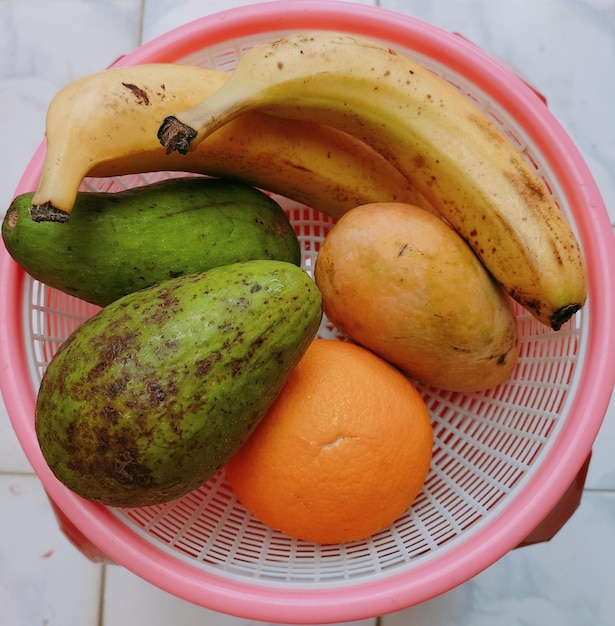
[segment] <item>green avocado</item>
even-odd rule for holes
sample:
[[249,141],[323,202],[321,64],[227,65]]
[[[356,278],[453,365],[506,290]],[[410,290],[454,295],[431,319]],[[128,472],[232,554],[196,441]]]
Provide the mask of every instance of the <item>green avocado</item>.
[[32,192],[24,193],[14,199],[3,220],[2,235],[6,249],[16,262],[32,277],[49,286],[93,304],[103,306],[127,294],[174,277],[192,274],[230,263],[258,259],[282,260],[299,265],[301,261],[300,245],[294,230],[281,206],[264,192],[238,181],[191,176],[166,180],[117,192],[80,192],[68,222],[36,222],[30,218]]
[[172,279],[120,298],[81,324],[60,347],[47,367],[37,396],[35,426],[43,457],[57,478],[81,497],[111,506],[132,507],[157,504],[178,498],[202,485],[224,466],[265,415],[292,370],[317,333],[322,317],[322,300],[317,286],[304,270],[288,262],[271,260],[254,260],[215,268],[206,272]]

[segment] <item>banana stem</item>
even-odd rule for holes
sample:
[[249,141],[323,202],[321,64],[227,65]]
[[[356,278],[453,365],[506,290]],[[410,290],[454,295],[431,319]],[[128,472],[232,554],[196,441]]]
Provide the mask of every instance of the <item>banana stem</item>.
[[165,148],[166,154],[170,154],[176,151],[183,155],[187,154],[190,148],[190,142],[196,137],[197,133],[193,128],[181,122],[175,116],[167,116],[163,121],[158,131],[157,136],[162,146]]

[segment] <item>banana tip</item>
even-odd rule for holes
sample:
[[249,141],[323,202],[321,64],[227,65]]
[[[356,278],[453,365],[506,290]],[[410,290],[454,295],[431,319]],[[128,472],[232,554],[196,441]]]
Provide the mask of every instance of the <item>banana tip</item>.
[[562,307],[556,311],[551,317],[550,321],[552,329],[556,331],[560,330],[561,326],[570,319],[575,313],[581,309],[581,305],[577,304],[570,304]]
[[63,223],[69,220],[70,214],[53,206],[50,202],[46,202],[40,205],[33,205],[30,210],[31,219],[36,222],[54,222]]

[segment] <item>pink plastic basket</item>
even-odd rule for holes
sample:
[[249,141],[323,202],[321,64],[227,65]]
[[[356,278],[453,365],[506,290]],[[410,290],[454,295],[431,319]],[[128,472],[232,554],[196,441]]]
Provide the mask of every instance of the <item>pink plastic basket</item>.
[[[57,482],[42,459],[33,426],[36,391],[46,364],[71,330],[95,309],[33,281],[1,249],[0,275],[5,294],[0,303],[1,384],[8,412],[27,456],[61,515],[103,554],[166,591],[213,610],[262,621],[316,623],[361,619],[402,609],[438,595],[471,578],[523,541],[553,508],[585,463],[608,405],[614,382],[615,330],[610,316],[615,307],[615,252],[611,225],[594,181],[575,146],[534,91],[502,65],[464,39],[407,16],[367,6],[314,0],[310,2],[273,2],[227,11],[192,22],[156,39],[115,62],[119,66],[151,62],[183,62],[231,70],[243,51],[256,43],[292,31],[311,29],[344,30],[380,39],[414,57],[457,87],[490,115],[537,170],[577,233],[589,269],[590,297],[586,307],[557,334],[542,326],[522,310],[517,310],[521,341],[521,359],[510,382],[481,394],[460,394],[422,388],[432,415],[436,438],[432,467],[426,483],[414,506],[389,528],[365,541],[324,547],[294,540],[257,522],[238,504],[221,473],[206,485],[178,501],[161,506],[124,510],[109,508],[84,501]],[[304,267],[312,269],[317,246],[332,222],[309,208],[282,199],[304,246]],[[118,189],[160,177],[156,175],[85,181],[84,189]],[[43,143],[32,159],[15,194],[35,189],[45,149]],[[322,335],[334,332],[324,321]]]

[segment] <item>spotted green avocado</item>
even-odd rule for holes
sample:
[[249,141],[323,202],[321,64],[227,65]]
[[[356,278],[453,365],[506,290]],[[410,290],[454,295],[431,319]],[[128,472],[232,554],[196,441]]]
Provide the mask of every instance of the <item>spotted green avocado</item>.
[[38,394],[36,406],[36,432],[44,458],[58,479],[82,497],[112,506],[131,507],[156,504],[175,499],[199,487],[221,469],[259,423],[319,328],[323,308],[319,290],[303,269],[285,261],[253,260],[171,280],[117,299],[81,325],[63,343],[47,367]]
[[24,193],[14,199],[3,220],[2,234],[6,249],[17,263],[32,277],[49,286],[96,305],[104,306],[124,295],[174,277],[191,274],[235,262],[257,259],[275,259],[300,264],[301,256],[298,238],[282,207],[265,193],[241,182],[192,176],[166,180],[116,192],[80,192],[68,222],[35,222],[30,216],[32,192]]

